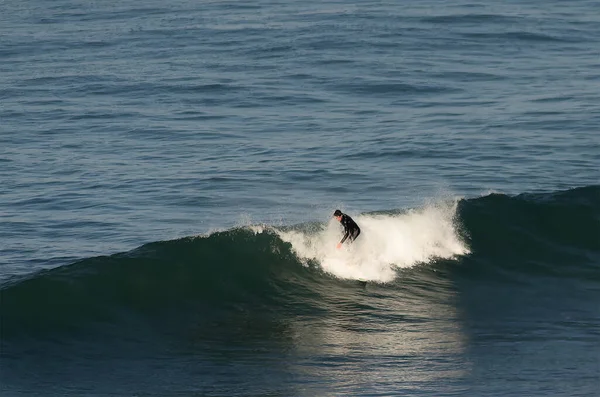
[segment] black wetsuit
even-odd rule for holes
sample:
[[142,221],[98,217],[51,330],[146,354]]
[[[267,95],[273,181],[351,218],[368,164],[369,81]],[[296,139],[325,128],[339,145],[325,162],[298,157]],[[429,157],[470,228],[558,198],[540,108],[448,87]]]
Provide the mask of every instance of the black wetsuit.
[[345,214],[342,214],[341,219],[341,223],[344,228],[344,235],[340,243],[344,243],[348,238],[350,242],[355,240],[360,234],[360,229],[353,219],[349,216]]

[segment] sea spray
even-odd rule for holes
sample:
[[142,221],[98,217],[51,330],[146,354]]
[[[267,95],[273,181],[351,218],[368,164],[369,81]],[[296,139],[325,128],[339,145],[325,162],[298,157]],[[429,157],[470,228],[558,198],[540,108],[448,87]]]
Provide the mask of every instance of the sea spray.
[[303,261],[314,260],[318,262],[324,271],[341,278],[388,282],[396,278],[396,269],[410,267],[420,263],[427,262],[434,258],[448,258],[469,253],[468,247],[461,239],[455,218],[457,206],[457,201],[433,204],[398,214],[366,214],[353,217],[361,228],[361,236],[352,244],[347,244],[338,250],[335,245],[341,239],[340,224],[333,219],[316,231],[294,230],[289,231],[275,230],[281,239],[291,244],[294,251]]

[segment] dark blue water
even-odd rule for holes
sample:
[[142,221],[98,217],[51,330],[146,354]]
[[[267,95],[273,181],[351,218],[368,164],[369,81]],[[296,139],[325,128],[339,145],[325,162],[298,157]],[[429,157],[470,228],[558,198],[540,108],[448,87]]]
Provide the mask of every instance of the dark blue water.
[[[128,1],[78,2],[0,1],[0,390],[2,395],[111,396],[298,396],[333,395],[596,396],[600,388],[600,13],[597,1],[548,1],[258,2]],[[335,251],[340,232],[330,215],[337,207],[352,215],[364,231],[353,247]]]

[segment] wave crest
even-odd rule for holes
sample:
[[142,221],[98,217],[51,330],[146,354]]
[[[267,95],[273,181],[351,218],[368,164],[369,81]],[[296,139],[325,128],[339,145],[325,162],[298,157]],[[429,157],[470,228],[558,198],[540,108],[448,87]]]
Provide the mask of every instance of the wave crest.
[[295,253],[304,261],[314,260],[328,273],[341,278],[367,280],[382,282],[392,281],[396,276],[396,269],[409,267],[438,258],[448,259],[469,253],[469,249],[460,236],[456,215],[458,201],[447,203],[440,203],[402,213],[361,215],[354,217],[361,229],[361,236],[351,245],[346,245],[338,251],[335,247],[340,238],[340,226],[334,219],[316,231],[293,230],[289,231],[276,231],[282,240],[290,243]]

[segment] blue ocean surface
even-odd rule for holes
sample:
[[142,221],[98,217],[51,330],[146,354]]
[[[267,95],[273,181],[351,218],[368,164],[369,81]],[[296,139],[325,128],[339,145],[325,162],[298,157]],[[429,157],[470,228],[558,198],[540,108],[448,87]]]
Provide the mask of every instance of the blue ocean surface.
[[[600,8],[597,1],[355,1],[141,1],[0,0],[0,395],[10,396],[598,396],[600,388]],[[338,208],[352,216],[363,230],[356,242],[335,250],[342,233],[331,213]]]

